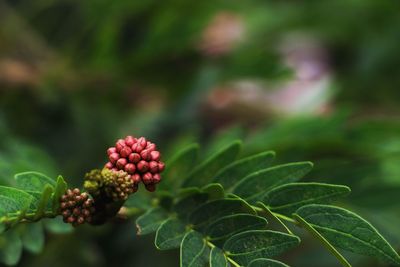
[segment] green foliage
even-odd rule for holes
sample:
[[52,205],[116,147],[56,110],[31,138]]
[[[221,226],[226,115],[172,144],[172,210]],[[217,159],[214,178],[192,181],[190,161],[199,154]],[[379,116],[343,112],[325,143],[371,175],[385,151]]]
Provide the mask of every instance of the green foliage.
[[[19,260],[23,248],[33,253],[39,253],[42,249],[44,245],[44,225],[39,220],[46,218],[55,218],[58,214],[58,205],[60,196],[66,191],[66,183],[60,175],[56,181],[38,172],[24,172],[15,175],[16,187],[0,186],[0,225],[3,232],[0,237],[0,244],[2,253],[0,256],[0,261],[8,265],[15,265]],[[46,228],[51,229],[55,232],[61,232],[70,231],[70,227],[61,222],[54,221]]]
[[340,248],[359,254],[373,256],[392,263],[393,264],[400,265],[400,257],[390,245],[378,232],[372,225],[359,216],[345,209],[333,206],[312,204],[300,208],[295,213],[302,218],[314,228],[332,244]]
[[[342,208],[320,204],[334,203],[338,199],[349,194],[351,190],[346,186],[312,182],[297,182],[312,169],[313,164],[309,162],[298,162],[271,166],[271,161],[275,154],[271,152],[264,152],[229,163],[226,158],[239,143],[236,142],[223,148],[195,168],[184,181],[183,185],[172,198],[172,204],[167,206],[159,204],[137,219],[138,234],[148,234],[156,231],[155,244],[158,249],[165,250],[180,248],[181,266],[288,266],[273,258],[297,246],[300,242],[300,238],[294,234],[287,224],[306,229],[315,237],[345,266],[351,266],[336,248],[389,261],[394,264],[399,264],[399,256],[394,250],[372,226],[357,215]],[[287,233],[282,232],[269,225],[266,217],[278,222]],[[165,174],[168,181],[181,180],[182,176],[173,172]],[[200,174],[204,174],[206,179],[200,178]],[[191,151],[190,147],[185,151]]]

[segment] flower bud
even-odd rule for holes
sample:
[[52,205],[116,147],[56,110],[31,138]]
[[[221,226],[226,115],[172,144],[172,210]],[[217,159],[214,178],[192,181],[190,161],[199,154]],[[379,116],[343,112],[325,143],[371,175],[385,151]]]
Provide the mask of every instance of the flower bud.
[[124,158],[120,158],[116,163],[117,168],[120,169],[124,169],[125,165],[127,164],[127,160]]
[[122,158],[128,158],[129,156],[132,152],[131,148],[130,148],[126,146],[127,147],[122,148],[120,152],[121,159]]
[[137,164],[137,167],[138,171],[143,172],[141,173],[147,172],[149,168],[149,164],[146,161],[142,160]]
[[140,153],[141,158],[146,161],[152,160],[151,159],[150,151],[149,151],[146,149],[144,150]]
[[109,156],[114,153],[117,153],[117,151],[115,147],[110,147],[107,151],[108,156]]
[[131,147],[133,152],[139,153],[145,148],[138,143],[136,143],[131,146],[133,147]]
[[127,136],[125,139],[125,144],[130,147],[136,142],[136,139],[132,136]]
[[144,148],[144,146],[145,148],[147,144],[147,140],[143,137],[140,137],[137,141],[137,142],[140,146]]
[[153,175],[153,182],[155,183],[159,183],[161,179],[161,178],[160,174],[157,173]]
[[141,156],[137,153],[131,153],[129,156],[129,160],[130,162],[135,164],[139,162],[141,158]]
[[136,170],[136,166],[132,163],[127,163],[129,164],[126,164],[124,169],[125,169],[126,172],[130,174],[134,174]]
[[153,143],[148,142],[146,149],[151,152],[156,150],[156,145]]
[[117,153],[112,153],[109,157],[110,162],[113,164],[117,163],[116,162],[120,157],[121,156]]
[[160,159],[160,152],[158,151],[151,151],[150,156],[151,154],[151,159],[154,161],[159,161]]
[[164,170],[165,166],[166,165],[162,162],[159,162],[158,164],[159,172],[162,172]]
[[116,143],[115,147],[118,153],[119,152],[120,152],[126,145],[125,141],[123,139],[119,139]]
[[150,172],[154,174],[159,172],[158,163],[155,161],[151,161],[149,164],[149,166]]

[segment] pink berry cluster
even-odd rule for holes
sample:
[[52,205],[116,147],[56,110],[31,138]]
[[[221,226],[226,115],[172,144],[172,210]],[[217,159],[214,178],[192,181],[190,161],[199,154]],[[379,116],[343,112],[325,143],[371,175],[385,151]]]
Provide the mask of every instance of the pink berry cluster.
[[161,154],[157,149],[155,144],[145,139],[144,137],[136,138],[132,136],[128,136],[124,139],[118,139],[114,147],[110,147],[107,151],[109,162],[105,163],[105,168],[117,171],[122,170],[131,175],[131,178],[135,185],[138,185],[141,181],[145,185],[146,189],[151,192],[155,190],[155,185],[160,182],[161,178],[160,174],[164,169],[165,165],[160,160]]

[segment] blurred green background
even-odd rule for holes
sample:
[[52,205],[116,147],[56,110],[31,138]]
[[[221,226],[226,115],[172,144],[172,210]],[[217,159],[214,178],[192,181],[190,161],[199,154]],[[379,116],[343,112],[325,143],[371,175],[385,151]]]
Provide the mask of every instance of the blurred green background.
[[[312,1],[198,1],[180,0],[158,1],[153,0],[133,1],[0,0],[0,184],[8,184],[14,173],[30,170],[41,171],[53,177],[61,173],[71,184],[79,186],[86,171],[103,165],[106,160],[105,150],[118,138],[125,135],[146,136],[158,145],[166,159],[182,146],[195,142],[202,144],[204,155],[208,155],[231,140],[239,138],[244,140],[243,155],[265,150],[276,150],[278,162],[312,160],[316,167],[307,179],[350,185],[353,192],[344,205],[360,213],[372,222],[399,251],[400,247],[400,74],[400,28],[399,3],[395,1],[352,0]],[[136,237],[134,220],[98,227],[83,226],[73,232],[59,235],[47,233],[44,250],[35,254],[25,252],[19,266],[178,266],[179,252],[160,252],[154,247],[152,237]],[[339,266],[334,258],[310,238],[295,252],[285,256],[285,261],[294,266]],[[380,263],[350,255],[356,266],[385,266]]]

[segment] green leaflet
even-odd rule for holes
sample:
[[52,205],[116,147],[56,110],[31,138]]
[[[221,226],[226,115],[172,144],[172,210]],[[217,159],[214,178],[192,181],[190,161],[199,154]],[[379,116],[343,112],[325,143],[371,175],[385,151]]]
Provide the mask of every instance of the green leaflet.
[[280,165],[265,169],[261,171],[256,172],[249,175],[236,184],[233,189],[233,193],[240,196],[249,201],[253,203],[259,200],[263,194],[272,188],[283,184],[292,182],[296,181],[300,179],[312,169],[313,165],[311,162],[298,162],[296,163],[292,163]]
[[0,216],[3,215],[8,214],[6,213],[16,212],[27,209],[34,199],[31,195],[21,190],[9,187],[4,186],[0,186]]
[[198,192],[183,198],[176,203],[173,207],[173,211],[177,213],[180,218],[186,222],[189,218],[190,213],[196,208],[198,207],[207,201],[209,197],[209,194],[198,191]]
[[262,217],[249,214],[235,214],[220,218],[214,222],[209,225],[204,232],[205,235],[207,235],[208,239],[214,243],[218,243],[223,242],[233,235],[244,231],[251,230],[259,230],[266,229],[268,223],[266,219]]
[[44,189],[43,190],[43,194],[42,192],[41,197],[39,200],[37,204],[37,208],[35,213],[34,220],[38,220],[44,215],[49,204],[49,201],[53,192],[53,187],[52,187],[49,185],[45,185]]
[[248,267],[289,267],[289,266],[279,261],[278,261],[271,259],[258,259],[251,261]]
[[267,151],[255,155],[238,160],[227,166],[219,171],[216,175],[213,181],[222,184],[225,189],[228,190],[232,187],[238,182],[245,177],[254,171],[264,169],[269,166],[272,162],[275,156],[275,152],[271,151]]
[[189,217],[189,221],[198,229],[206,227],[209,224],[224,216],[232,215],[238,213],[247,213],[255,215],[256,213],[250,205],[244,201],[240,199],[220,199],[205,203],[192,212]]
[[[18,212],[16,211],[20,210],[20,206],[14,199],[0,195],[0,216],[5,216],[9,213],[14,212]],[[1,219],[0,221],[1,223]]]
[[197,232],[192,230],[185,235],[183,239],[181,244],[180,255],[180,267],[203,267],[208,265],[209,259],[210,250],[206,243],[201,234]]
[[138,235],[144,235],[155,232],[160,225],[164,221],[168,218],[168,214],[166,213],[164,209],[160,208],[156,207],[158,208],[153,208],[149,210],[144,214],[137,218],[136,222],[137,232]]
[[44,231],[43,226],[39,221],[38,223],[34,223],[22,225],[21,233],[21,237],[24,248],[31,252],[32,253],[39,253],[42,251],[44,244]]
[[50,185],[54,188],[56,186],[56,182],[52,179],[41,173],[37,172],[22,172],[24,173],[19,173],[14,176],[15,179],[17,184],[17,188],[18,188],[25,191],[32,191],[41,192],[44,188],[46,185]]
[[240,233],[233,236],[226,241],[223,247],[229,257],[231,257],[237,262],[246,266],[255,259],[264,258],[268,258],[276,256],[296,246],[300,243],[300,239],[296,236],[269,230],[252,230]]
[[345,209],[333,206],[312,204],[302,207],[296,211],[296,214],[302,218],[320,233],[326,239],[335,246],[359,254],[373,256],[382,260],[388,261],[395,264],[400,265],[400,257],[390,245],[378,232],[374,227],[358,215]]
[[7,265],[16,265],[18,262],[21,256],[22,252],[22,243],[20,238],[16,232],[15,229],[11,229],[11,230],[4,233],[0,235],[0,262],[2,262],[6,264]]
[[217,247],[214,247],[211,249],[209,261],[210,267],[227,267],[231,266],[225,256],[223,251]]
[[187,173],[191,171],[198,157],[199,149],[199,144],[191,144],[185,148],[175,154],[170,160],[166,162],[166,168],[163,174],[163,182],[159,184],[159,189],[164,190],[172,190],[176,191],[177,187],[178,189],[184,177],[185,178]]
[[211,182],[214,176],[219,170],[223,168],[234,160],[237,156],[240,150],[241,146],[241,141],[235,141],[218,152],[196,167],[188,176],[185,180],[183,184],[184,187],[197,186],[201,186],[206,185]]
[[157,231],[155,239],[155,245],[158,249],[163,250],[178,248],[180,245],[183,238],[187,231],[185,225],[179,220],[175,218],[170,218],[161,224]]
[[340,185],[317,183],[290,183],[274,188],[266,193],[262,198],[262,202],[269,207],[270,210],[289,216],[299,208],[309,204],[317,204],[328,203],[342,196],[347,195],[351,191],[349,187]]
[[317,239],[321,242],[322,245],[330,251],[339,261],[344,267],[351,267],[351,265],[337,249],[323,236],[311,225],[301,217],[300,216],[296,214],[292,214],[292,215],[299,224]]
[[53,213],[57,213],[59,208],[60,201],[59,201],[62,195],[66,192],[67,188],[67,184],[64,179],[60,174],[57,178],[56,184],[53,197]]
[[208,199],[211,200],[219,199],[224,198],[225,194],[224,189],[221,184],[216,183],[212,183],[207,185],[202,188],[202,192],[207,193],[208,195]]

